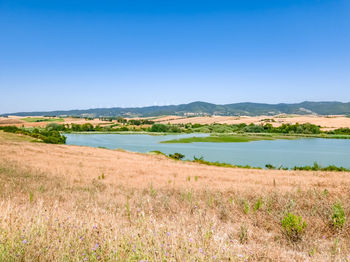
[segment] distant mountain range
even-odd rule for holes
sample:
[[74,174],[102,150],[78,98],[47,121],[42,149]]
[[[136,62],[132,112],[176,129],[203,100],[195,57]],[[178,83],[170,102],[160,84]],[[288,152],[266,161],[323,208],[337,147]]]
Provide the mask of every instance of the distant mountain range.
[[306,102],[291,104],[286,104],[282,103],[278,104],[248,103],[238,103],[222,105],[218,105],[204,102],[194,102],[186,104],[163,106],[151,106],[145,107],[123,108],[118,107],[110,108],[100,108],[81,110],[53,111],[43,112],[22,112],[7,114],[3,114],[2,116],[14,115],[21,116],[71,116],[92,117],[111,116],[134,117],[149,117],[167,115],[192,116],[214,115],[231,116],[247,115],[248,116],[287,114],[295,114],[338,115],[350,115],[350,103],[332,102]]

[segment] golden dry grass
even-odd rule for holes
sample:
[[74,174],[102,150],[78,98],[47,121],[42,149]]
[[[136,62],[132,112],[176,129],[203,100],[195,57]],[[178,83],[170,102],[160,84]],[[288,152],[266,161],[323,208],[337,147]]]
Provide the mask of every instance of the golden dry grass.
[[[350,253],[350,227],[348,222],[343,229],[334,229],[331,224],[332,204],[341,202],[348,217],[350,210],[350,174],[337,172],[312,172],[251,170],[215,167],[177,161],[158,156],[85,147],[29,143],[26,138],[0,132],[0,261],[195,261],[348,261]],[[301,216],[308,224],[301,241],[293,242],[284,235],[280,221],[288,211]]]
[[11,125],[18,125],[23,123],[25,122],[19,119],[8,118],[0,117],[0,125],[6,125],[4,126]]
[[[275,126],[279,126],[283,124],[290,124],[301,123],[299,124],[309,123],[321,126],[325,131],[345,127],[350,128],[350,118],[341,115],[329,116],[301,115],[286,115],[288,116],[279,115],[277,116],[257,116],[253,117],[247,116],[242,116],[238,117],[234,116],[223,116],[201,117],[192,117],[170,116],[164,116],[157,118],[149,118],[159,123],[182,124],[190,123],[209,124],[219,123],[220,124],[238,124],[242,123],[249,124],[261,124],[266,123],[266,119],[272,119],[276,122],[270,122]],[[21,120],[23,117],[11,116],[8,118],[0,118],[0,125],[15,125],[19,127],[23,125],[25,127],[45,127],[49,122],[28,122]],[[81,124],[90,123],[94,125],[109,125],[117,122],[115,119],[113,122],[98,120],[100,119],[89,120],[68,117],[64,118],[64,122],[56,122],[59,124]],[[147,118],[126,118],[129,119],[149,119]],[[147,125],[143,126],[147,128]]]
[[238,117],[232,116],[223,116],[201,117],[196,117],[186,118],[173,116],[163,117],[155,120],[163,123],[180,124],[192,123],[193,124],[197,123],[202,124],[212,124],[216,123],[223,124],[238,124],[242,123],[249,124],[260,124],[265,123],[265,119],[272,119],[276,122],[271,122],[274,126],[278,126],[284,124],[293,124],[298,123],[302,124],[307,123],[318,125],[327,129],[328,130],[345,127],[350,127],[350,118],[343,116],[331,116],[297,115],[289,115],[287,116],[257,116],[253,117],[245,116]]
[[[7,117],[9,118],[1,118],[0,116],[0,126],[15,125],[13,126],[22,127],[20,126],[29,127],[46,127],[46,125],[50,122],[29,122],[22,120],[25,117],[12,116]],[[108,121],[104,121],[97,119],[89,120],[78,118],[65,117],[63,122],[54,122],[52,123],[63,124],[78,124],[82,125],[83,124],[90,123],[94,125],[103,125],[110,124],[112,123]],[[29,116],[33,118],[39,117],[37,118],[45,118],[49,119],[48,117],[36,116]]]

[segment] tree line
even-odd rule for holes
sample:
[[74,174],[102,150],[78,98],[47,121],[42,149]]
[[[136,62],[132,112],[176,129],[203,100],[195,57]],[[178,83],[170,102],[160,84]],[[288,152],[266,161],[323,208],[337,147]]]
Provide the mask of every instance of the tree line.
[[230,125],[226,124],[204,124],[206,125],[198,124],[165,124],[155,123],[148,127],[141,127],[143,126],[134,127],[133,121],[129,120],[130,124],[123,125],[115,124],[107,126],[96,125],[96,126],[89,123],[81,124],[65,124],[49,123],[45,129],[66,132],[78,132],[101,131],[115,132],[132,131],[139,131],[163,133],[266,133],[289,134],[319,134],[342,135],[350,135],[350,128],[341,128],[330,131],[322,131],[320,126],[308,123],[302,124],[297,123],[295,124],[283,124],[280,126],[274,127],[271,123],[261,124],[234,124]]

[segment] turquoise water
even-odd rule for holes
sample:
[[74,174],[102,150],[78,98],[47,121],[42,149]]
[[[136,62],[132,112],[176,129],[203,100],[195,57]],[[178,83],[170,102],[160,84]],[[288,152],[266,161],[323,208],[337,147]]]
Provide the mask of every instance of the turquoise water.
[[324,139],[320,138],[289,140],[272,140],[256,141],[244,143],[199,143],[177,144],[162,144],[158,142],[162,141],[193,136],[207,136],[204,134],[194,134],[176,135],[158,136],[130,134],[129,135],[117,134],[64,134],[67,138],[67,144],[96,147],[105,147],[111,149],[121,148],[130,151],[145,153],[150,151],[157,150],[167,154],[178,152],[184,154],[188,160],[194,157],[202,157],[206,160],[224,162],[239,165],[248,165],[258,167],[265,167],[266,164],[271,164],[275,166],[283,166],[287,167],[311,165],[316,161],[323,166],[334,165],[350,168],[350,139]]

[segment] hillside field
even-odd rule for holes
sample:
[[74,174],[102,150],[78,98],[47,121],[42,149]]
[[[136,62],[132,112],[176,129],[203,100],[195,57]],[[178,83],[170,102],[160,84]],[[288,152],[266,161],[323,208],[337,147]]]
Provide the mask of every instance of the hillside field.
[[[298,123],[301,124],[308,123],[321,126],[324,131],[340,128],[350,128],[350,117],[340,115],[328,116],[302,115],[278,115],[274,116],[242,116],[238,117],[234,116],[213,116],[191,117],[171,116],[167,116],[147,118],[125,118],[128,119],[149,119],[157,123],[168,124],[185,124],[189,123],[196,124],[212,124],[216,123],[221,124],[238,124],[242,123],[249,124],[253,123],[257,125],[260,124],[270,123],[274,126],[279,126],[283,124],[294,124]],[[41,117],[33,116],[29,117],[9,116],[8,118],[0,117],[0,126],[13,125],[20,127],[22,126],[27,127],[45,127],[48,123],[67,124],[80,124],[90,123],[95,125],[107,126],[118,122],[114,120],[112,122],[100,120],[97,118],[90,120],[82,118],[71,118],[73,117],[57,118]]]
[[242,116],[238,117],[232,116],[213,116],[190,117],[168,116],[157,118],[153,120],[161,123],[180,124],[185,124],[189,123],[196,124],[212,124],[216,123],[221,124],[242,124],[240,123],[250,124],[252,123],[257,125],[260,124],[270,123],[274,126],[279,126],[283,124],[297,124],[295,123],[303,124],[308,123],[321,126],[323,130],[329,130],[346,127],[350,128],[350,117],[342,116],[341,115],[335,116],[326,116],[304,115],[278,115],[274,116]]
[[[29,137],[0,132],[0,261],[350,261],[350,225],[348,219],[350,215],[350,172],[319,172],[245,169],[217,167],[173,160],[160,155],[144,154],[95,148],[63,145],[53,145],[35,142]],[[294,231],[282,226],[282,221],[289,214],[300,216],[305,225]],[[298,222],[289,221],[289,225]]]

